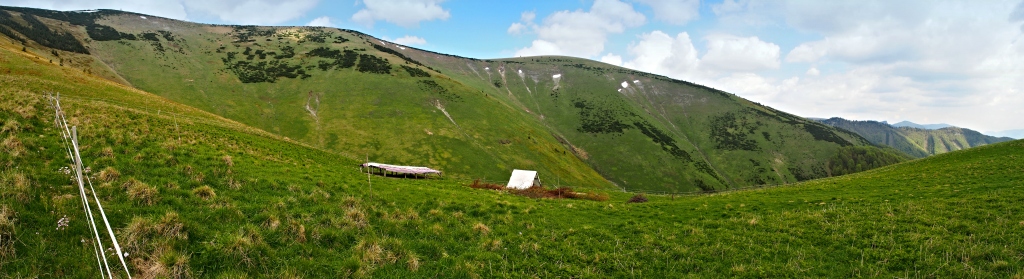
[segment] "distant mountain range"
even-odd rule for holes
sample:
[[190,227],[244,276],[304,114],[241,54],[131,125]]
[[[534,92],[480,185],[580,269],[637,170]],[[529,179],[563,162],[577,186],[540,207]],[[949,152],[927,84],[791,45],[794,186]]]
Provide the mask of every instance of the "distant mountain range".
[[1017,130],[1013,130],[995,131],[987,132],[985,133],[994,136],[1003,137],[1007,137],[1017,139],[1024,139],[1024,129],[1015,129]]
[[970,129],[956,127],[945,124],[937,124],[921,125],[905,121],[891,125],[884,122],[872,121],[862,121],[848,120],[837,117],[818,121],[825,124],[854,132],[867,139],[874,144],[890,146],[909,155],[917,158],[989,144],[1013,140],[1012,138],[988,136]]
[[955,127],[955,126],[947,124],[942,123],[938,124],[919,124],[907,121],[903,121],[890,125],[896,127],[908,127],[922,129],[931,129],[931,130],[944,128],[951,127]]

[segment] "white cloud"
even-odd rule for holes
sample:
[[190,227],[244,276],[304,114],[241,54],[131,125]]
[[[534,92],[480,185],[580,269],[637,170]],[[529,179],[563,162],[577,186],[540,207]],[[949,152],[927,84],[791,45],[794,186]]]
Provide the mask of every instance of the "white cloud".
[[445,0],[366,0],[361,2],[366,6],[354,14],[351,19],[356,22],[368,26],[372,26],[377,21],[381,20],[405,27],[416,27],[421,21],[440,20],[447,20],[450,16],[450,12],[446,10],[440,5]]
[[655,15],[655,19],[674,24],[681,25],[699,18],[700,0],[638,0],[636,1],[647,5],[651,7]]
[[536,13],[531,11],[526,11],[521,14],[520,22],[513,23],[507,30],[507,33],[515,35],[521,34],[529,30],[538,26],[532,21],[536,18]]
[[184,6],[189,15],[208,15],[216,17],[226,22],[242,24],[267,25],[277,24],[303,16],[308,11],[312,9],[318,4],[318,0],[300,0],[280,1],[258,0],[235,0],[219,1],[197,0],[183,0]]
[[507,29],[507,33],[516,35],[520,34],[528,28],[525,24],[520,23],[516,22],[518,23],[514,23]]
[[[730,89],[742,96],[768,96],[769,103],[787,111],[808,116],[840,116],[861,119],[926,122],[944,122],[976,129],[991,130],[1019,129],[1021,124],[1008,119],[1024,119],[1024,95],[1020,88],[1024,86],[1024,32],[1024,1],[935,1],[919,0],[897,1],[801,1],[727,0],[712,6],[720,22],[758,22],[765,26],[786,28],[821,38],[800,43],[786,54],[785,61],[795,68],[810,67],[800,79],[786,87],[785,79],[764,77],[763,81],[775,87],[757,87],[754,79],[719,79],[712,85]],[[771,88],[787,88],[774,95],[765,95]]]
[[33,0],[29,1],[21,0],[8,1],[5,5],[21,6],[60,10],[109,9],[115,9],[159,16],[174,19],[195,21],[209,19],[215,19],[226,23],[268,25],[277,24],[300,17],[317,5],[318,0],[294,0],[280,1],[258,0],[232,0],[216,1],[194,0],[174,0],[170,1],[150,0],[119,1],[111,0]]
[[406,36],[396,39],[392,42],[399,44],[406,45],[423,45],[427,43],[425,39],[416,36],[412,36],[406,35]]
[[811,67],[810,70],[809,68],[805,74],[811,76],[818,76],[820,75],[820,71],[815,67]]
[[812,44],[804,43],[791,50],[786,57],[786,62],[794,63],[803,62],[815,62],[826,54],[826,48],[812,46]]
[[707,38],[707,53],[701,58],[704,65],[710,69],[715,70],[735,72],[749,72],[770,69],[778,69],[780,64],[779,58],[780,49],[778,45],[762,41],[757,37],[740,37],[729,35],[712,35]]
[[608,53],[600,58],[600,61],[606,63],[618,66],[621,66],[623,62],[621,56],[610,53]]
[[551,42],[543,40],[534,40],[530,47],[524,48],[516,51],[515,55],[516,57],[529,56],[552,55],[570,55],[563,51],[561,47]]
[[691,81],[698,80],[703,77],[697,72],[700,64],[697,51],[692,42],[687,32],[678,33],[674,38],[660,31],[654,31],[650,33],[642,34],[639,41],[632,44],[628,47],[628,52],[633,59],[622,64],[625,67]]
[[536,17],[536,13],[532,11],[526,11],[521,14],[521,21],[524,22],[532,22]]
[[305,25],[310,26],[331,27],[336,27],[336,23],[335,25],[330,18],[326,16],[322,16],[314,19]]
[[593,57],[603,52],[608,34],[624,32],[626,28],[639,26],[645,23],[646,17],[642,14],[634,10],[632,5],[618,0],[596,0],[588,11],[579,10],[573,11],[559,11],[547,16],[541,24],[535,24],[531,21],[536,15],[524,13],[522,17],[522,21],[509,27],[509,33],[522,32],[527,26],[538,36],[529,47],[519,49],[515,52],[515,56],[553,55],[570,55],[584,57]]

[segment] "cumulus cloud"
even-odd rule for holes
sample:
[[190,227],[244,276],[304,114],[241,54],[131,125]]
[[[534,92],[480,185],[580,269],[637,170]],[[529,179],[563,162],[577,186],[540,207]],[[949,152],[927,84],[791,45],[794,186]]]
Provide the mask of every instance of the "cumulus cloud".
[[673,37],[661,31],[654,31],[640,35],[639,42],[635,42],[628,47],[628,53],[634,58],[622,64],[626,67],[691,81],[702,78],[698,73],[698,68],[700,64],[698,53],[691,40],[688,33],[682,32]]
[[513,23],[506,31],[510,34],[518,35],[527,31],[531,28],[535,28],[536,24],[532,22],[536,16],[535,12],[529,11],[521,13],[521,17],[520,22]]
[[322,16],[314,19],[305,25],[309,26],[330,27],[336,27],[336,23],[335,25],[330,18],[326,16]]
[[[779,47],[772,43],[765,42],[756,37],[741,37],[725,34],[717,34],[703,38],[708,42],[704,51],[699,51],[688,33],[684,31],[673,36],[657,30],[639,35],[637,41],[630,44],[627,50],[629,59],[624,59],[613,54],[606,55],[602,60],[611,60],[615,57],[622,61],[621,66],[703,84],[714,84],[716,80],[728,77],[731,83],[740,84],[740,80],[752,81],[751,75],[746,74],[780,67],[779,54]],[[758,81],[763,83],[768,81]]]
[[712,35],[707,38],[707,52],[702,58],[703,63],[711,69],[716,70],[736,72],[749,72],[779,68],[780,47],[773,43],[764,42],[757,37],[740,37],[729,35]]
[[406,35],[406,36],[396,39],[392,42],[399,44],[406,45],[423,45],[427,43],[425,39],[415,36]]
[[514,23],[507,29],[507,33],[511,34],[518,35],[522,33],[527,30],[527,26],[525,24],[521,23]]
[[699,18],[700,0],[637,0],[637,2],[642,3],[651,7],[654,13],[655,19],[673,24],[681,25]]
[[[771,104],[798,114],[812,116],[842,116],[863,119],[927,122],[943,122],[979,129],[1019,129],[1021,125],[1006,120],[1024,118],[1024,96],[1019,88],[1024,88],[1024,46],[1024,2],[1018,1],[864,1],[854,2],[832,1],[801,1],[728,0],[711,6],[719,21],[740,22],[760,22],[770,26],[780,26],[815,35],[820,38],[799,43],[786,54],[782,68],[791,63],[793,68],[809,67],[806,73],[788,87],[784,86],[785,78],[763,78],[771,87],[737,86],[741,84],[757,84],[753,78],[742,81],[737,78],[716,80],[718,86],[730,88],[742,96],[771,96]],[[765,95],[757,92],[771,92],[770,88],[786,88],[775,95]]]
[[621,66],[623,62],[621,56],[610,53],[608,53],[600,58],[600,61],[606,63],[618,66]]
[[355,22],[372,27],[375,22],[381,20],[401,26],[406,27],[416,27],[421,21],[440,20],[447,20],[450,16],[450,12],[442,7],[441,4],[445,0],[375,0],[371,1],[361,1],[365,7],[357,12],[350,18]]
[[519,49],[515,52],[516,56],[554,55],[570,55],[584,57],[593,57],[603,52],[605,43],[609,34],[624,32],[626,28],[635,27],[645,24],[646,16],[634,10],[632,5],[618,0],[596,0],[588,11],[579,10],[573,11],[560,11],[549,15],[539,24],[535,24],[531,21],[535,15],[524,13],[520,23],[515,23],[509,27],[509,33],[523,32],[527,27],[538,36],[529,47]]
[[318,0],[292,0],[280,1],[258,0],[232,0],[216,1],[194,0],[174,0],[170,1],[150,0],[119,1],[111,0],[33,0],[29,1],[21,0],[8,1],[5,5],[22,6],[58,10],[111,9],[115,9],[159,16],[174,19],[195,21],[209,19],[215,19],[226,23],[241,24],[274,25],[300,17],[317,5]]
[[218,1],[196,0],[181,0],[189,16],[195,15],[204,16],[213,16],[225,22],[242,24],[269,25],[277,24],[300,17],[313,8],[318,4],[318,0],[298,0],[280,1],[258,0],[234,0]]

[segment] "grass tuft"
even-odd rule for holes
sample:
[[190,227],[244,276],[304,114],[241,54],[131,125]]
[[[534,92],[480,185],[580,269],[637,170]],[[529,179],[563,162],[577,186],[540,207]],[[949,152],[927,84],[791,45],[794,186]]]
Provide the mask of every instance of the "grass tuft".
[[141,203],[147,205],[154,205],[158,198],[158,191],[156,188],[140,182],[141,183],[135,183],[128,187],[127,192],[129,198],[133,200]]
[[32,197],[29,193],[30,180],[24,173],[16,171],[6,171],[0,174],[0,198],[5,198],[12,197],[20,203],[28,203]]
[[210,187],[206,185],[203,185],[203,186],[193,189],[192,193],[196,196],[204,200],[209,200],[217,196],[216,195],[215,190]]
[[25,153],[26,150],[22,142],[16,137],[12,135],[6,138],[0,145],[2,149],[13,157],[18,157]]
[[9,133],[13,134],[18,132],[21,128],[21,126],[19,122],[13,119],[8,119],[3,125],[1,129],[0,127],[0,133]]
[[490,233],[491,231],[491,229],[489,227],[482,223],[475,223],[477,224],[473,225],[473,230],[481,234],[486,235]]
[[105,147],[101,150],[100,155],[101,157],[106,158],[113,159],[114,157],[114,153],[112,148],[110,147]]
[[183,240],[188,239],[188,236],[184,229],[184,224],[181,220],[181,218],[178,213],[172,211],[165,214],[156,225],[155,229],[157,233],[166,238]]
[[112,167],[108,166],[99,172],[98,177],[101,182],[112,182],[116,180],[120,177],[120,173],[115,169]]
[[270,215],[263,223],[263,227],[269,230],[273,231],[277,229],[280,225],[280,220],[277,216],[273,215]]
[[368,225],[365,213],[361,210],[357,208],[350,208],[345,211],[345,217],[347,221],[355,227],[361,229],[365,228]]
[[408,253],[406,256],[407,258],[406,263],[409,270],[414,272],[419,270],[421,264],[418,256],[412,253]]

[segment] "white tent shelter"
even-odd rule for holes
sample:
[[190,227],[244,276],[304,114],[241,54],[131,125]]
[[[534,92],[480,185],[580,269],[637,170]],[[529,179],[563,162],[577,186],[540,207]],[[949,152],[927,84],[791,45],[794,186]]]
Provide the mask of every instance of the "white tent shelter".
[[537,171],[528,170],[524,170],[514,169],[512,173],[509,181],[506,188],[521,189],[527,189],[535,185],[540,185],[539,177],[537,175]]

